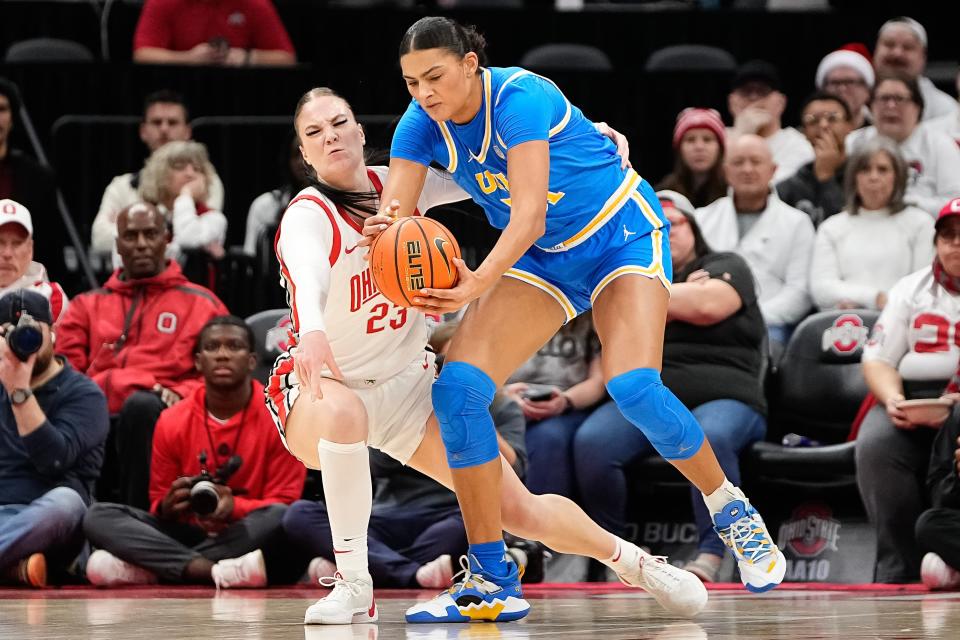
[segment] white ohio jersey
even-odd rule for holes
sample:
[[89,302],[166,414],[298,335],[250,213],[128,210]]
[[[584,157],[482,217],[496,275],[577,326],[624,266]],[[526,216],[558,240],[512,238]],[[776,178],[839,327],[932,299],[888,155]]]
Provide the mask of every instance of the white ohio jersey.
[[948,380],[955,374],[960,356],[960,295],[955,295],[936,282],[930,266],[903,278],[890,290],[887,303],[863,352],[862,361],[882,361],[897,369],[904,380]]
[[[368,263],[364,258],[367,248],[356,246],[362,238],[362,222],[345,211],[340,209],[313,187],[308,187],[294,197],[282,218],[277,237],[277,253],[280,264],[282,286],[286,289],[295,340],[312,331],[325,331],[336,362],[347,381],[363,381],[372,384],[403,371],[426,346],[428,335],[425,319],[418,311],[394,305],[380,293],[373,281]],[[437,205],[463,200],[468,197],[449,177],[431,170],[428,174],[417,208],[418,215]],[[368,167],[368,175],[377,192],[381,193],[387,172],[387,167]],[[325,369],[324,376],[331,376],[330,371]]]

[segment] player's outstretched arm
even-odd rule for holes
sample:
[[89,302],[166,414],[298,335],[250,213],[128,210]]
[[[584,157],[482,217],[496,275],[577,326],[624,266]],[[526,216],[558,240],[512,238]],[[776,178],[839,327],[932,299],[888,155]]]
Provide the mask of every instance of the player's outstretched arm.
[[413,214],[421,195],[427,174],[427,167],[419,163],[398,158],[391,158],[387,180],[381,195],[380,213],[366,220],[363,231],[364,236],[357,246],[369,246],[380,232],[393,220]]

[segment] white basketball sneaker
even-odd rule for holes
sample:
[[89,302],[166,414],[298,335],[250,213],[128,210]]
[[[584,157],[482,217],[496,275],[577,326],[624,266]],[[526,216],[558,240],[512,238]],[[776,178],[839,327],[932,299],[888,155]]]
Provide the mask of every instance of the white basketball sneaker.
[[446,587],[451,584],[453,576],[452,559],[449,554],[444,554],[421,566],[417,571],[415,576],[418,584],[423,588],[434,589],[441,589]]
[[261,588],[266,586],[267,580],[264,558],[261,550],[257,549],[240,557],[221,560],[213,566],[211,574],[217,589],[226,588]]
[[372,580],[368,578],[360,578],[348,581],[338,572],[332,577],[320,578],[320,585],[333,587],[332,591],[307,609],[303,624],[328,624],[332,625],[376,622],[379,616],[373,592]]
[[720,538],[732,551],[737,561],[742,582],[749,591],[756,593],[768,591],[781,583],[786,573],[786,559],[772,539],[763,520],[739,488],[727,492],[729,500],[721,510],[712,514],[715,530]]
[[157,575],[148,570],[127,562],[115,556],[104,550],[98,549],[91,554],[86,565],[86,575],[91,584],[102,587],[113,587],[133,585],[149,585],[158,583]]
[[960,572],[947,564],[941,557],[934,553],[927,553],[923,558],[921,566],[921,579],[924,585],[931,589],[951,589],[960,586]]
[[671,614],[684,617],[694,617],[706,606],[708,598],[707,591],[702,582],[693,574],[669,564],[664,556],[653,556],[640,549],[634,544],[621,545],[621,554],[633,554],[634,559],[624,558],[628,570],[618,574],[620,581],[629,586],[642,588],[649,593]]

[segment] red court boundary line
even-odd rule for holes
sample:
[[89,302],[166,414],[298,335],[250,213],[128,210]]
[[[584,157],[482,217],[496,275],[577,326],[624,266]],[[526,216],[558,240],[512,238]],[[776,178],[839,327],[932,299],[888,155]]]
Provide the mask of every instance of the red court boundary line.
[[[216,593],[213,587],[195,586],[137,586],[112,589],[100,589],[86,585],[70,585],[42,589],[0,588],[0,599],[101,599],[124,598],[142,599],[153,598],[211,598]],[[783,583],[776,591],[820,592],[824,591],[842,593],[925,594],[931,591],[923,584],[889,584]],[[638,590],[617,583],[541,583],[524,585],[525,594],[534,597],[556,598],[565,596],[609,594],[614,593],[634,593]],[[308,585],[289,585],[256,590],[242,589],[221,592],[221,597],[245,598],[254,597],[273,599],[282,598],[296,598],[313,599],[327,590]],[[378,598],[388,599],[399,598],[414,598],[422,594],[434,593],[435,590],[407,590],[377,589]],[[711,583],[707,585],[709,591],[738,593],[747,596],[752,595],[739,583]]]

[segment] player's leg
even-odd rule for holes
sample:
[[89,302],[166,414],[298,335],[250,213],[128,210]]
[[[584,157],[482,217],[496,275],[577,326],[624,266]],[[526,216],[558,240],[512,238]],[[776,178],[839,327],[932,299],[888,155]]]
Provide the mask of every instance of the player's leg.
[[785,560],[770,536],[762,520],[739,489],[727,481],[703,431],[690,412],[661,381],[660,376],[665,323],[669,294],[659,278],[627,273],[613,279],[597,295],[594,302],[594,322],[603,347],[602,364],[608,390],[625,417],[642,430],[657,450],[702,492],[713,517],[718,533],[738,559],[743,582],[751,591],[764,591],[778,585],[785,573]]
[[468,537],[471,571],[483,580],[465,581],[461,584],[484,584],[487,591],[479,595],[484,607],[453,607],[449,614],[447,606],[433,601],[409,610],[406,618],[412,622],[468,621],[476,618],[506,620],[524,617],[529,608],[522,596],[517,569],[507,558],[502,537],[500,493],[502,472],[495,428],[489,410],[495,391],[517,367],[525,361],[556,332],[568,316],[554,297],[531,285],[512,278],[502,278],[493,289],[471,305],[451,342],[444,367],[432,390],[432,402],[439,424],[453,483],[463,515]]
[[289,450],[308,467],[322,470],[322,481],[339,576],[332,578],[333,591],[308,609],[304,623],[323,624],[339,624],[375,621],[378,616],[373,597],[372,580],[368,571],[367,533],[372,504],[372,491],[368,452],[366,444],[368,429],[366,409],[357,394],[338,382],[325,379],[321,382],[323,398],[314,400],[305,394],[296,397],[285,423],[285,437]]
[[[632,543],[610,533],[599,526],[574,502],[562,496],[551,494],[538,495],[530,493],[505,459],[500,456],[503,478],[501,493],[503,527],[514,535],[541,542],[556,552],[592,557],[610,567],[627,584],[648,589],[672,614],[691,616],[699,612],[707,602],[707,591],[694,575],[658,561]],[[428,419],[422,443],[407,464],[449,487],[453,486],[450,471],[445,459],[443,445],[435,416]]]

